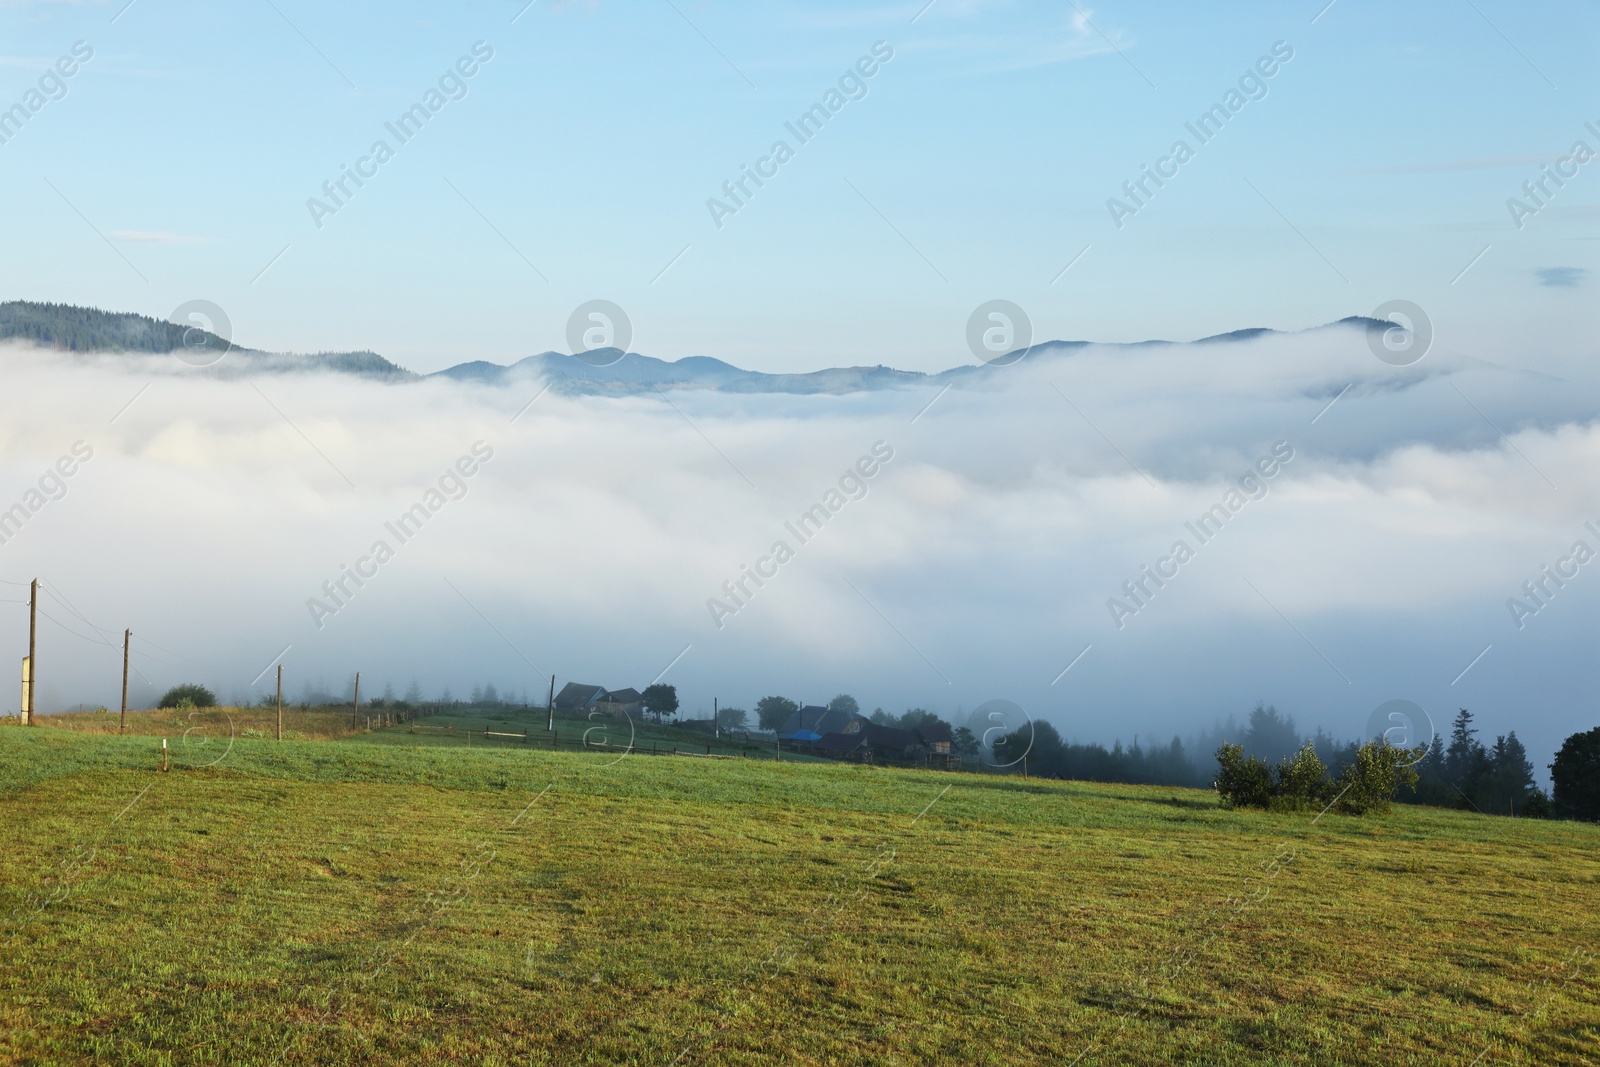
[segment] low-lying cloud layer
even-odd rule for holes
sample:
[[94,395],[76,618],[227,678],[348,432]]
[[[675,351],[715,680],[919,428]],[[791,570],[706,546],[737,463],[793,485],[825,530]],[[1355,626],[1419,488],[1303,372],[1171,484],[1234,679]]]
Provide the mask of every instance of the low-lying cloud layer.
[[[74,358],[17,346],[0,352],[11,410],[0,432],[0,508],[23,505],[0,545],[0,581],[47,580],[39,655],[42,709],[116,703],[123,627],[135,630],[136,698],[191,679],[238,698],[265,693],[281,649],[291,697],[308,685],[342,690],[357,669],[370,693],[419,681],[427,695],[484,682],[541,699],[547,676],[614,686],[675,682],[689,714],[778,692],[816,703],[848,690],[867,708],[920,705],[948,714],[1003,696],[1083,740],[1185,733],[1260,700],[1349,737],[1385,699],[1415,699],[1441,724],[1469,705],[1489,732],[1517,729],[1537,759],[1596,716],[1587,671],[1600,570],[1561,561],[1580,539],[1600,550],[1600,452],[1595,383],[1574,354],[1514,353],[1495,360],[1439,350],[1407,369],[1378,362],[1358,328],[1232,343],[1088,349],[995,372],[981,388],[888,390],[834,397],[689,392],[602,399],[432,380],[392,385],[327,374],[223,381],[165,357]],[[0,639],[18,661],[26,646],[25,588],[0,584]],[[1547,566],[1577,573],[1538,586]]]

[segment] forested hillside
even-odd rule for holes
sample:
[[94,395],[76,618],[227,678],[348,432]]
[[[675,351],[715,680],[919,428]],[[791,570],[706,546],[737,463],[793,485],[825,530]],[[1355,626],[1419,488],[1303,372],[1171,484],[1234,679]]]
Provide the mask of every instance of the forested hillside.
[[417,376],[372,351],[320,353],[305,356],[263,352],[233,344],[207,331],[138,314],[109,312],[66,304],[13,301],[0,303],[0,341],[19,340],[70,352],[112,352],[162,355],[185,347],[185,334],[189,334],[188,347],[225,352],[244,361],[241,365],[218,367],[222,373],[250,370],[260,372],[323,370],[389,380],[405,380]]

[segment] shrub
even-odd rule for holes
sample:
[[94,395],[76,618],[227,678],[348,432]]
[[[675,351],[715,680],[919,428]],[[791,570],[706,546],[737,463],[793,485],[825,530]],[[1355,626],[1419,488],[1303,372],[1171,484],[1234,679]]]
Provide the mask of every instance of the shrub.
[[1282,761],[1274,770],[1258,757],[1245,757],[1242,745],[1225,744],[1215,753],[1220,767],[1214,785],[1225,806],[1233,808],[1249,807],[1293,812],[1323,805],[1332,794],[1337,796],[1340,811],[1351,814],[1386,813],[1400,784],[1415,789],[1419,777],[1411,765],[1421,758],[1422,750],[1401,749],[1385,741],[1373,741],[1361,747],[1338,781],[1330,784],[1325,766],[1309,741],[1292,758]]
[[176,708],[187,704],[194,707],[214,707],[218,704],[213,693],[201,684],[186,683],[172,687],[160,699],[157,706],[161,708]]
[[1266,808],[1270,805],[1273,792],[1271,771],[1265,762],[1256,757],[1244,757],[1243,746],[1236,744],[1224,744],[1216,752],[1219,768],[1214,785],[1224,805],[1231,808],[1248,807]]
[[1321,807],[1326,801],[1328,786],[1327,769],[1317,754],[1313,743],[1309,739],[1294,756],[1281,762],[1277,768],[1271,807],[1276,810],[1303,810],[1314,807]]
[[1380,739],[1368,742],[1357,751],[1354,762],[1349,765],[1337,783],[1339,796],[1338,804],[1340,811],[1348,814],[1387,813],[1400,784],[1415,790],[1420,777],[1412,765],[1423,757],[1425,749],[1404,749]]

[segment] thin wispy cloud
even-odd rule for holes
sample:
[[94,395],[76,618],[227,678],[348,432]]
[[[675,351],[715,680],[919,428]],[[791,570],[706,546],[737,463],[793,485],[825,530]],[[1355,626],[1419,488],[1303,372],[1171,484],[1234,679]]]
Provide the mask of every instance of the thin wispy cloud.
[[1563,266],[1537,269],[1535,272],[1539,285],[1548,287],[1565,288],[1574,288],[1587,281],[1591,274],[1590,269],[1577,267]]
[[1347,168],[1342,172],[1348,174],[1383,175],[1465,172],[1520,167],[1536,167],[1559,160],[1561,155],[1518,155],[1474,158],[1365,168]]
[[163,245],[200,245],[212,243],[210,237],[187,235],[163,231],[107,230],[107,236],[115,240],[136,243]]

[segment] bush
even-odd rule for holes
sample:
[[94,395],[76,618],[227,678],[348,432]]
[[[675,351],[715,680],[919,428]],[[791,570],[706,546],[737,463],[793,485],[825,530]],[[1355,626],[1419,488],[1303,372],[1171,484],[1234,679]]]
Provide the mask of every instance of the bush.
[[1421,757],[1421,750],[1400,749],[1386,741],[1373,741],[1361,747],[1338,781],[1330,784],[1325,766],[1309,741],[1291,758],[1283,761],[1274,769],[1258,757],[1245,757],[1242,745],[1225,743],[1216,752],[1219,768],[1214,785],[1225,806],[1238,809],[1247,807],[1283,811],[1299,811],[1324,805],[1330,796],[1337,795],[1339,809],[1347,814],[1386,813],[1400,784],[1414,789],[1419,778],[1411,764]]
[[1270,805],[1273,792],[1271,771],[1265,762],[1256,757],[1244,757],[1243,746],[1236,744],[1224,744],[1216,752],[1219,768],[1214,785],[1224,805],[1231,808],[1247,807],[1266,808]]
[[1328,789],[1327,769],[1317,754],[1313,743],[1309,739],[1294,756],[1280,763],[1276,771],[1276,779],[1272,807],[1276,810],[1303,810],[1314,807],[1320,808],[1326,801]]
[[1338,805],[1340,811],[1348,814],[1387,813],[1400,785],[1415,790],[1420,776],[1412,765],[1423,757],[1425,749],[1407,749],[1398,747],[1385,740],[1374,740],[1363,745],[1357,752],[1354,762],[1348,766],[1336,785],[1339,796]]
[[191,683],[186,683],[172,687],[158,701],[158,708],[177,708],[186,704],[195,707],[214,707],[218,704],[213,693],[204,686]]

